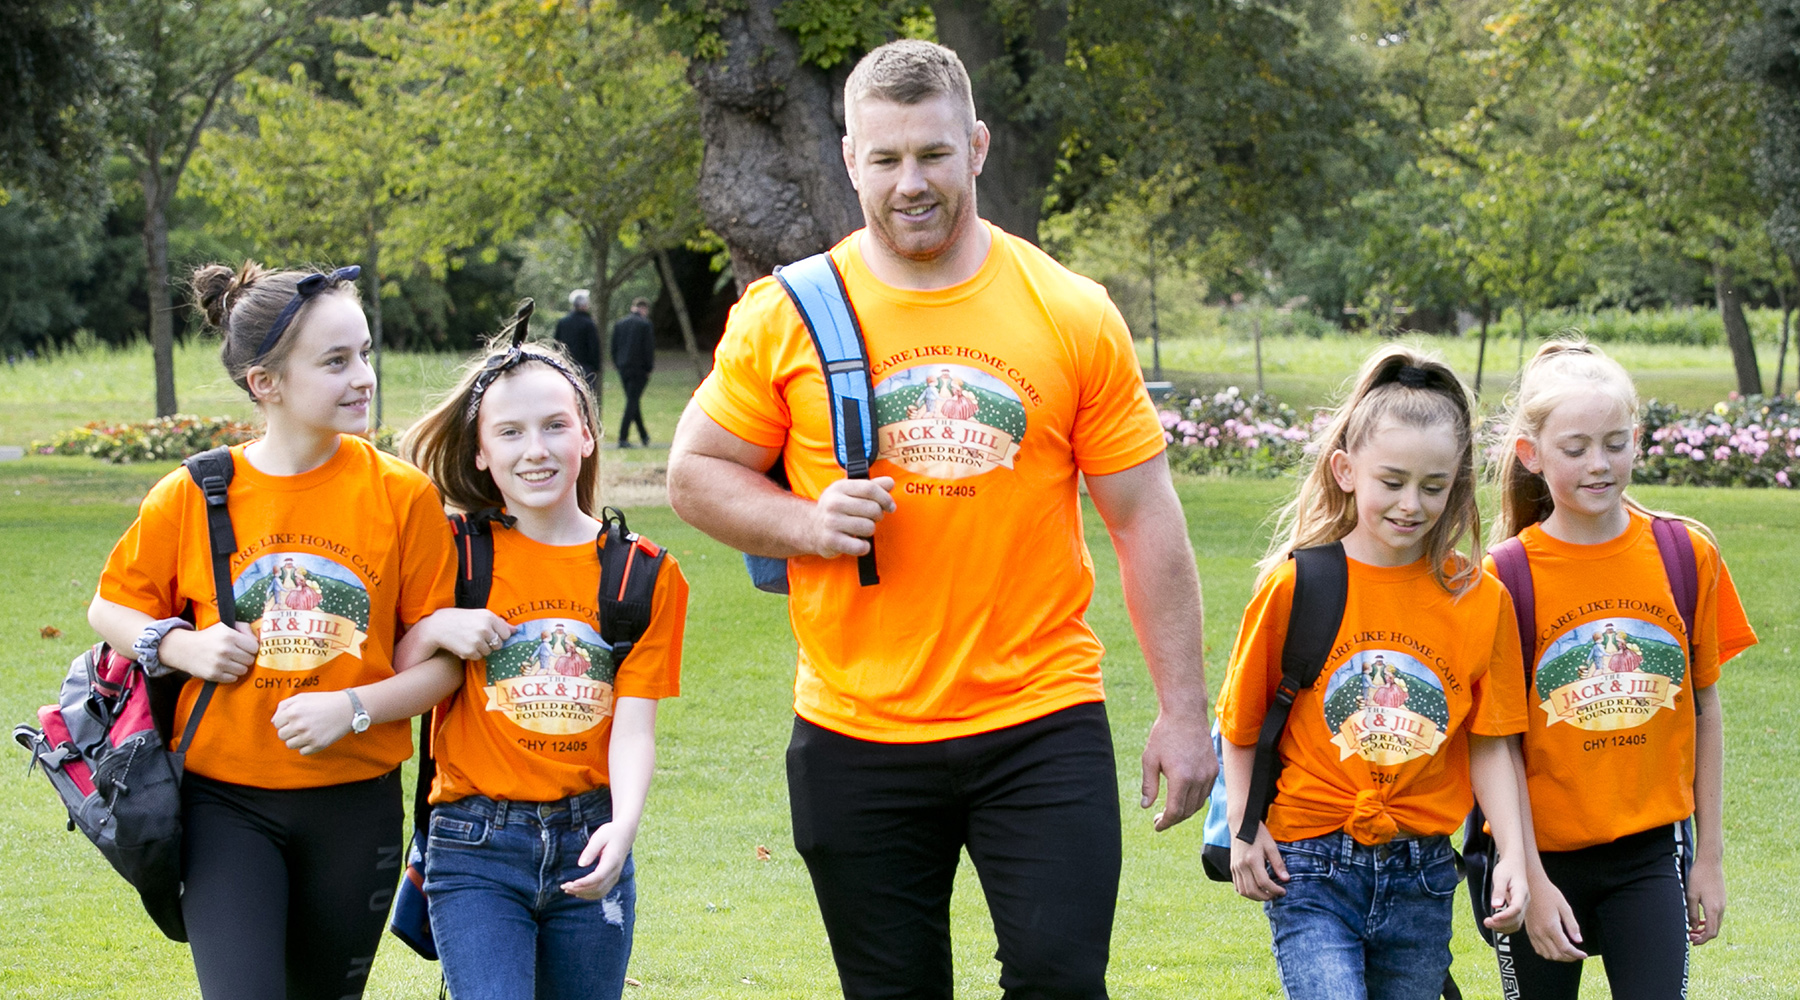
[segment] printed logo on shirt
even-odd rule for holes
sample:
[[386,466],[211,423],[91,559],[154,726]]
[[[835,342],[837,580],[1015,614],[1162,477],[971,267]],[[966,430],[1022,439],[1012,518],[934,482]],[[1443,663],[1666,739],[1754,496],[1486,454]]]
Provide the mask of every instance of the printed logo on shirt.
[[999,467],[1011,469],[1026,431],[1026,414],[1017,392],[996,377],[973,367],[941,363],[913,366],[889,376],[875,386],[873,411],[878,430],[877,456],[928,479],[952,480],[980,475]]
[[238,621],[246,623],[259,640],[257,667],[286,671],[315,670],[340,655],[360,656],[370,618],[370,599],[365,585],[353,571],[325,557],[303,552],[273,552],[244,566],[233,585]]
[[1576,728],[1591,731],[1610,731],[1636,728],[1662,709],[1673,710],[1685,676],[1685,654],[1679,639],[1657,624],[1634,618],[1608,618],[1570,628],[1547,646],[1536,667],[1535,686],[1549,726],[1565,722]]
[[1328,680],[1323,707],[1327,725],[1334,735],[1330,741],[1340,747],[1340,761],[1356,755],[1377,766],[1398,765],[1424,755],[1434,755],[1447,737],[1449,711],[1441,682],[1435,673],[1410,655],[1392,650],[1379,649],[1357,652],[1334,671]]
[[519,624],[502,648],[485,660],[487,710],[499,712],[519,727],[541,734],[566,735],[590,731],[612,713],[615,670],[609,646],[584,622],[559,618],[543,618]]

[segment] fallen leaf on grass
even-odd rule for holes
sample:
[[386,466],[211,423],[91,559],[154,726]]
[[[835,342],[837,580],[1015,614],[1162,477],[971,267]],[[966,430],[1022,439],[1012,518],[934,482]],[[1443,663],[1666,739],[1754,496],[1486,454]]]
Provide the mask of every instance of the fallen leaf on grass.
[[625,985],[633,987],[641,987],[643,984],[639,981],[630,977],[626,977],[624,980]]
[[41,637],[45,639],[54,639],[58,638],[63,634],[61,630],[53,625],[45,625],[40,630]]
[[755,849],[755,855],[757,860],[765,862],[770,861],[772,856],[770,851],[765,845],[757,845]]

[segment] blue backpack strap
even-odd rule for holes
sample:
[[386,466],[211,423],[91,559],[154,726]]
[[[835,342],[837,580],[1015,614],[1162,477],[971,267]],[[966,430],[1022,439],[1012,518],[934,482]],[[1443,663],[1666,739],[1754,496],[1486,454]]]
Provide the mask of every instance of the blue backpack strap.
[[[836,459],[850,479],[868,479],[870,464],[876,456],[876,431],[872,410],[873,388],[862,331],[841,276],[829,253],[820,253],[774,270],[774,275],[802,317],[819,357],[828,392]],[[872,540],[870,551],[858,559],[861,586],[879,583]]]

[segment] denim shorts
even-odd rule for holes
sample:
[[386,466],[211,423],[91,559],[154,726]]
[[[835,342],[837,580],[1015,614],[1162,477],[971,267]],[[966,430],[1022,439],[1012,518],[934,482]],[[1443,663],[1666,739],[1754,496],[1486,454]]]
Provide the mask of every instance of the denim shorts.
[[546,998],[616,1000],[621,996],[635,917],[634,863],[628,855],[618,884],[601,900],[581,899],[562,891],[561,884],[593,871],[576,863],[592,832],[611,819],[610,790],[603,788],[576,797],[549,803],[506,802],[475,796],[435,806],[431,815],[425,875],[432,925],[449,991],[459,1000]]
[[1359,844],[1346,833],[1337,833],[1278,845],[1289,874],[1285,895],[1263,904],[1271,925],[1274,950],[1286,998],[1299,1000],[1436,1000],[1449,970],[1453,896],[1462,875],[1447,836],[1399,840],[1376,846]]

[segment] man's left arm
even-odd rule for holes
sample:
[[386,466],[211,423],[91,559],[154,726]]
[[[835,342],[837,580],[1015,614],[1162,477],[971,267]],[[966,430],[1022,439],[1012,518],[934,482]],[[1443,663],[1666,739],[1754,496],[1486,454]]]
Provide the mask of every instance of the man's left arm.
[[1153,458],[1118,473],[1086,476],[1087,491],[1107,526],[1118,557],[1128,611],[1157,693],[1159,709],[1143,754],[1142,809],[1154,804],[1163,776],[1168,779],[1168,795],[1154,825],[1159,832],[1193,815],[1207,799],[1219,767],[1211,743],[1203,660],[1203,614],[1200,584],[1183,512],[1163,453]]

